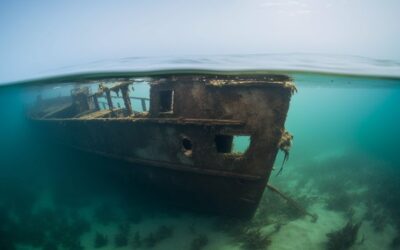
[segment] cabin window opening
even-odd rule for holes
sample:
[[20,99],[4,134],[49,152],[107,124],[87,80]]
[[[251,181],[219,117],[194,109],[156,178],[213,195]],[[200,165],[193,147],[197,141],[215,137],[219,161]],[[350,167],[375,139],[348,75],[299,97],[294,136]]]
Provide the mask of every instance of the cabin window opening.
[[129,96],[131,103],[132,109],[134,113],[143,113],[148,112],[150,105],[150,85],[148,81],[146,80],[141,79],[137,79],[137,82],[132,86],[130,86],[129,91]]
[[215,140],[216,148],[218,153],[229,153],[232,151],[233,137],[234,136],[228,135],[217,135],[215,136]]
[[235,153],[240,154],[244,154],[248,149],[250,145],[251,139],[252,138],[248,135],[237,135],[233,136],[233,141],[232,152]]
[[215,137],[215,141],[218,154],[219,153],[226,153],[243,154],[247,151],[250,145],[251,139],[252,138],[248,135],[216,135]]
[[102,95],[101,95],[97,97],[100,108],[100,110],[104,110],[109,109],[109,108],[106,97],[105,98],[105,94],[104,94]]
[[159,92],[159,111],[162,112],[172,112],[173,106],[173,99],[174,91],[172,90],[163,90]]
[[126,109],[126,105],[125,104],[122,96],[122,92],[119,90],[115,91],[113,91],[113,93],[111,95],[114,107],[120,109]]
[[192,150],[193,146],[192,142],[189,138],[185,137],[182,140],[182,147],[183,151],[186,156],[191,156],[192,154]]

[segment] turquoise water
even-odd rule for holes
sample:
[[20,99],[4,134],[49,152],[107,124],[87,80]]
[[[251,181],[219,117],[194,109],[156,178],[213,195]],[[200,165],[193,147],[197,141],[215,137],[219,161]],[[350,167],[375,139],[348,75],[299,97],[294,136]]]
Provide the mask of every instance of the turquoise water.
[[[157,197],[132,188],[119,173],[109,172],[110,168],[129,167],[129,165],[48,143],[34,131],[25,117],[25,108],[37,93],[37,84],[47,85],[56,78],[22,82],[0,87],[1,124],[0,129],[0,249],[214,249],[400,249],[400,164],[398,143],[400,139],[400,79],[392,69],[399,65],[392,62],[377,65],[369,62],[350,65],[364,66],[372,71],[361,68],[357,71],[341,72],[347,68],[332,67],[332,72],[326,72],[329,65],[321,66],[323,74],[309,65],[303,66],[313,70],[291,69],[287,72],[293,77],[299,92],[293,96],[285,127],[295,136],[289,160],[278,177],[274,171],[269,182],[299,203],[310,213],[319,216],[317,221],[301,213],[274,193],[266,190],[254,219],[245,221],[219,216],[200,214],[167,205]],[[90,76],[82,73],[62,78],[61,82],[70,82]],[[245,147],[246,139],[240,137],[235,148]],[[280,154],[275,163],[277,170],[284,158]],[[128,73],[103,72],[102,77]],[[146,95],[146,87],[139,87],[138,91]],[[350,224],[342,234],[336,233]],[[243,71],[230,71],[237,75]]]

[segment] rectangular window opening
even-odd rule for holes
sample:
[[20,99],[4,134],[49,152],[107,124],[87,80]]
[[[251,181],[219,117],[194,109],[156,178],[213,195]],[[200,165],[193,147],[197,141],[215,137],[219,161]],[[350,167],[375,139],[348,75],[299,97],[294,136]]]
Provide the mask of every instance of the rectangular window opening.
[[135,113],[143,113],[148,112],[150,105],[150,85],[148,81],[146,80],[139,81],[142,79],[138,79],[138,83],[137,81],[132,87],[131,85],[129,90],[130,96],[130,98],[132,109]]
[[243,154],[247,151],[250,145],[251,140],[249,135],[217,135],[215,136],[215,140],[216,148],[218,153],[226,153]]
[[163,90],[159,92],[159,104],[160,104],[159,108],[159,112],[172,112],[173,106],[173,97],[174,91],[172,90]]
[[248,149],[250,145],[251,140],[249,135],[235,135],[233,138],[233,150],[232,148],[233,153],[244,154]]
[[215,140],[216,148],[218,153],[230,153],[232,152],[232,148],[233,136],[229,135],[217,135],[215,136]]
[[115,109],[125,109],[126,107],[124,101],[122,97],[121,91],[118,90],[117,92],[113,91],[109,94],[111,94],[111,98],[114,110]]

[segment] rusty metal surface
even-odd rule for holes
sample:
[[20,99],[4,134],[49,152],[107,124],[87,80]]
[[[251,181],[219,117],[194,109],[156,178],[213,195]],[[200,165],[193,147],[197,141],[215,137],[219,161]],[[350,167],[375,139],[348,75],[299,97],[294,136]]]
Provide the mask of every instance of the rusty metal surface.
[[[81,95],[74,96],[71,106],[63,111],[54,112],[50,115],[42,112],[33,112],[31,117],[34,122],[46,131],[47,135],[61,143],[86,151],[134,163],[131,174],[166,190],[172,190],[181,194],[187,194],[186,201],[190,200],[189,204],[209,210],[231,215],[248,216],[254,212],[270,175],[283,133],[286,116],[291,96],[295,89],[288,76],[275,76],[253,77],[248,76],[240,78],[229,76],[172,76],[153,79],[150,85],[150,112],[136,113],[129,107],[117,110],[110,104],[110,110],[98,110],[98,106],[89,101],[100,94],[87,95],[87,103]],[[244,135],[250,136],[249,148],[242,154],[232,152],[222,153],[217,151],[216,138],[221,135],[227,136]],[[129,83],[125,80],[121,85],[99,89],[107,93],[124,88],[126,92],[122,95],[126,106],[130,104],[127,87]],[[112,101],[108,93],[107,102]]]

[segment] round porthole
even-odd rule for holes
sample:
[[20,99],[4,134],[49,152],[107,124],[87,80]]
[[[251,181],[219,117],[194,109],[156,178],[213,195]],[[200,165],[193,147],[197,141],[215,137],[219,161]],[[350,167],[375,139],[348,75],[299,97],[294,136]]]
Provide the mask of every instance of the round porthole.
[[191,156],[192,154],[192,146],[193,148],[192,142],[189,138],[185,137],[183,138],[182,139],[182,147],[183,151],[186,156]]

